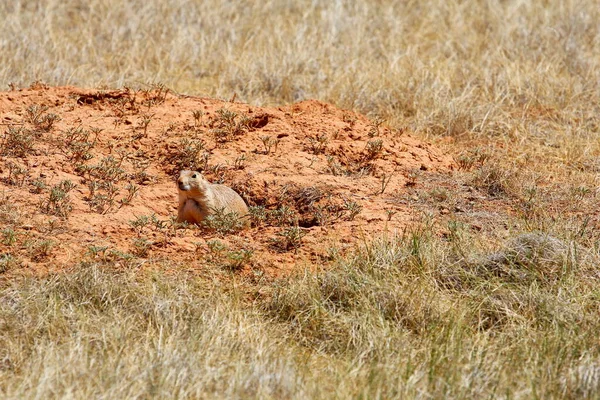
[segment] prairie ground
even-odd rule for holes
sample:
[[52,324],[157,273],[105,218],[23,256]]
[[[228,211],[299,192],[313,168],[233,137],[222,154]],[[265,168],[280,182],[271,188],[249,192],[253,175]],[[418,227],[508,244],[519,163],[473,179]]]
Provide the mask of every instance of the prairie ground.
[[[7,1],[0,4],[0,135],[0,396],[8,398],[595,398],[600,394],[599,188],[600,152],[600,9],[595,1],[366,1],[348,2],[86,1]],[[181,167],[200,169],[211,179],[235,187],[253,208],[253,228],[239,233],[225,216],[201,228],[177,226],[173,177]]]

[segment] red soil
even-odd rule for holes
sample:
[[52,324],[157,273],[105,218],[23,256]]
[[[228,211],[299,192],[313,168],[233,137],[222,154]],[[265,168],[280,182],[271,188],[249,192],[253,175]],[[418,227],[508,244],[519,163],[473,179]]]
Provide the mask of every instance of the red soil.
[[[144,260],[170,260],[175,268],[205,268],[216,256],[206,242],[218,238],[233,251],[248,250],[253,255],[244,263],[243,270],[277,275],[293,268],[326,264],[333,247],[342,252],[357,242],[386,230],[400,230],[409,223],[414,212],[407,203],[398,200],[414,182],[414,174],[446,173],[454,168],[452,159],[431,145],[411,137],[408,132],[378,126],[362,115],[313,100],[282,107],[256,107],[246,104],[189,96],[177,96],[156,88],[146,91],[119,90],[103,91],[38,85],[31,88],[0,93],[0,132],[4,134],[0,156],[0,192],[4,209],[2,223],[10,224],[10,213],[20,215],[13,227],[20,241],[12,245],[0,244],[0,252],[20,258],[18,270],[39,273],[63,269],[83,259],[106,256],[107,252],[91,253],[90,246],[104,246],[124,253],[137,251],[133,241],[141,235],[152,243]],[[129,223],[139,217],[155,214],[158,219],[167,221],[176,214],[177,196],[175,178],[180,168],[202,169],[208,180],[223,182],[238,191],[249,205],[262,206],[271,211],[283,205],[293,210],[304,237],[299,248],[285,250],[273,244],[283,229],[271,221],[235,234],[220,235],[196,228],[178,229],[173,236],[170,230],[145,229],[139,234]],[[126,196],[125,186],[130,183],[138,184],[139,190],[129,205],[116,204],[106,212],[90,205],[90,173],[82,172],[81,166],[98,165],[107,155],[122,160],[120,167],[126,172],[116,184],[119,189],[116,201]],[[73,208],[66,218],[47,214],[40,205],[49,198],[50,188],[66,178],[77,185],[69,194]],[[79,161],[65,145],[68,130],[79,128],[86,130],[100,129],[95,146],[90,151],[93,158]],[[5,147],[9,130],[23,128],[34,135],[33,146],[26,154],[18,155]],[[183,139],[205,142],[196,165],[186,165],[180,152]],[[33,120],[31,109],[33,105],[44,107],[42,115],[55,114],[61,118],[46,130]],[[13,181],[10,165],[18,165],[29,170],[21,183]],[[54,246],[45,254],[31,254],[42,240],[52,240]],[[237,113],[231,127],[224,121],[223,109]],[[353,202],[363,208],[353,219],[350,209]],[[45,183],[47,188],[35,190],[35,181]],[[222,264],[231,263],[231,257],[223,257]],[[143,176],[141,164],[148,166]]]

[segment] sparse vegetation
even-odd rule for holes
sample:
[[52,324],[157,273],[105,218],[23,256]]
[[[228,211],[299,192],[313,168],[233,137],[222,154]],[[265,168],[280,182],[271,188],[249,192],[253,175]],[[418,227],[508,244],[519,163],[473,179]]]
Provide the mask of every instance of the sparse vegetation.
[[69,193],[76,185],[69,180],[64,180],[59,183],[51,187],[48,197],[40,203],[40,208],[44,213],[61,217],[65,219],[72,210],[72,206]]
[[201,126],[202,118],[204,114],[205,113],[201,110],[193,110],[192,113],[194,120],[194,126],[197,128]]
[[10,185],[18,186],[20,187],[24,185],[29,177],[30,173],[29,169],[24,166],[19,164],[19,163],[8,160],[6,163],[6,167],[8,168],[8,177],[4,180]]
[[206,219],[202,221],[202,226],[209,230],[213,231],[220,235],[230,234],[238,231],[242,229],[244,225],[244,221],[242,216],[235,212],[228,212],[223,208],[213,210],[213,212],[208,215]]
[[[137,238],[133,239],[132,243],[134,247],[134,254],[140,257],[146,257],[151,246],[165,247],[170,243],[172,238],[176,236],[176,230],[179,224],[177,224],[174,217],[166,220],[160,219],[156,214],[136,216],[135,220],[130,220],[129,224],[136,233]],[[152,240],[150,237],[157,238],[161,240]]]
[[[377,194],[382,194],[384,193],[392,178],[394,177],[395,171],[394,171],[390,173],[382,173],[380,179],[380,190]],[[409,185],[414,185],[415,180],[414,182],[412,179],[408,181]]]
[[[408,398],[559,398],[576,399],[597,398],[600,391],[599,283],[600,60],[600,7],[592,0],[553,2],[494,1],[369,1],[227,2],[76,0],[69,2],[31,0],[27,2],[1,2],[0,83],[4,88],[0,117],[0,397],[5,398]],[[250,206],[251,230],[238,232],[239,218],[225,215],[207,221],[207,229],[178,230],[173,218],[149,213],[132,218],[130,230],[102,232],[102,244],[83,241],[72,248],[62,239],[85,232],[73,229],[74,214],[88,213],[90,228],[139,212],[136,196],[143,186],[144,203],[176,194],[158,193],[181,168],[204,171],[214,183],[238,181]],[[428,154],[426,140],[454,157],[453,171],[421,164]],[[101,89],[59,98],[44,95],[48,88],[45,83]],[[301,187],[287,185],[294,178],[266,161],[286,162],[288,148],[303,154],[286,165],[291,173],[306,174]],[[77,106],[111,121],[77,121],[66,114]],[[195,105],[179,114],[157,107],[171,101],[182,103],[192,98]],[[316,177],[341,184],[340,194],[311,181]],[[297,117],[318,110],[320,120],[298,122]],[[390,227],[390,232],[362,231],[370,223]],[[319,102],[289,103],[315,98],[348,109],[344,112]],[[276,105],[270,114],[257,114],[253,105]],[[219,110],[205,96],[232,100]],[[19,92],[32,82],[27,102]],[[277,124],[290,126],[290,132],[275,132]],[[351,225],[353,230],[337,231],[337,223]],[[252,179],[269,175],[260,185]],[[256,169],[255,158],[266,162]]]
[[2,234],[3,238],[2,243],[9,247],[13,245],[16,241],[16,232],[10,227],[9,227],[2,230]]
[[344,203],[344,207],[348,212],[347,220],[354,220],[357,215],[361,212],[363,207],[355,201],[345,199]]
[[142,115],[139,121],[138,129],[139,129],[143,130],[139,133],[134,135],[134,139],[139,139],[148,137],[148,133],[147,131],[150,124],[152,120],[153,114],[145,114],[143,115]]
[[475,171],[473,179],[473,184],[482,189],[490,195],[493,196],[497,196],[508,195],[515,192],[516,188],[516,172],[503,165],[497,163],[487,163]]
[[204,151],[205,149],[205,142],[200,139],[181,138],[175,149],[171,151],[165,161],[170,165],[173,165],[172,171],[191,170],[195,170],[202,171],[207,168],[210,154]]
[[320,133],[314,136],[308,137],[308,143],[307,148],[312,154],[317,155],[324,153],[326,149],[329,142],[329,136],[325,133]]
[[224,270],[235,272],[239,271],[244,267],[250,263],[253,255],[253,251],[247,248],[233,249],[226,245],[218,239],[207,240],[207,244],[209,251],[210,261],[214,264],[223,267]]
[[86,130],[79,126],[80,127],[71,127],[63,132],[58,142],[59,147],[69,160],[73,162],[75,165],[79,165],[84,162],[93,158],[91,151],[96,145],[101,129],[93,128]]
[[22,126],[8,126],[0,143],[0,155],[18,157],[22,158],[34,152],[34,142],[37,135],[31,130],[27,129]]
[[267,215],[268,215],[267,211],[264,206],[250,206],[248,210],[249,217],[252,225],[255,226],[261,226],[267,219]]
[[278,143],[279,142],[277,139],[267,135],[262,137],[261,136],[261,140],[265,149],[265,153],[263,153],[267,155],[271,153],[271,149],[274,152],[276,152]]
[[51,130],[55,122],[60,121],[60,117],[53,113],[44,113],[48,110],[48,106],[42,106],[34,104],[26,108],[26,121],[33,125],[35,129],[40,130],[46,132]]
[[302,244],[302,239],[307,233],[304,229],[296,225],[297,226],[290,226],[282,228],[278,233],[277,231],[277,236],[271,239],[274,247],[282,251],[287,251],[292,250],[296,251]]
[[56,244],[53,240],[36,240],[25,243],[28,250],[28,253],[31,259],[36,262],[41,262],[48,258]]
[[383,140],[379,139],[375,139],[368,141],[365,150],[365,157],[366,161],[370,161],[375,159],[377,158],[382,154],[383,150]]
[[216,115],[211,119],[210,124],[217,143],[224,143],[233,140],[238,136],[247,131],[249,127],[250,118],[245,114],[240,114],[228,109],[223,108],[216,111]]

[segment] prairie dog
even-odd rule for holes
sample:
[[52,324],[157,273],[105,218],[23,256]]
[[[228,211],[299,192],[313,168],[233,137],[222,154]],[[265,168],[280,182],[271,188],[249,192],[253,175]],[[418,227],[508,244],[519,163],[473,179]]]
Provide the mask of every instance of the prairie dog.
[[223,209],[225,213],[235,212],[242,219],[245,228],[249,226],[248,209],[246,204],[239,194],[227,186],[208,182],[200,172],[187,170],[180,171],[178,181],[179,201],[177,221],[200,224],[207,216],[215,213],[215,211]]

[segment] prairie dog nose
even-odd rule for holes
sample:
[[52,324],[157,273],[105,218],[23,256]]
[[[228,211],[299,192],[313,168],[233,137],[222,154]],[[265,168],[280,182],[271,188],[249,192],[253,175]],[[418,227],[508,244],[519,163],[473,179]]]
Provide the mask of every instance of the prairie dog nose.
[[181,180],[178,180],[178,186],[180,190],[184,191],[188,191],[190,189],[190,185],[186,183]]

